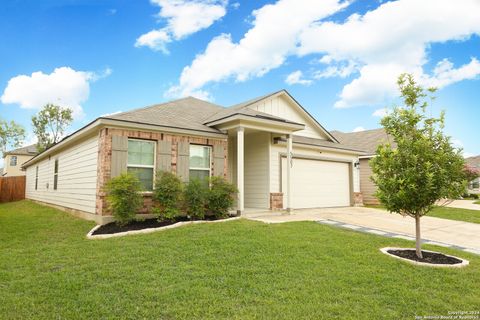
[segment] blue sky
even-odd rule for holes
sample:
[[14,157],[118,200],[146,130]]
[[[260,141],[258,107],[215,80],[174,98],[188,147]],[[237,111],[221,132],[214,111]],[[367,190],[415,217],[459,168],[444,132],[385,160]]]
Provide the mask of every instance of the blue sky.
[[[77,0],[13,1],[5,0],[0,9],[0,96],[0,117],[19,122],[31,133],[30,119],[44,103],[51,102],[75,108],[74,130],[102,115],[158,103],[188,95],[193,95],[227,106],[285,88],[328,129],[346,131],[378,128],[381,114],[397,102],[395,80],[400,72],[413,72],[422,84],[438,86],[437,100],[431,109],[434,114],[446,109],[446,131],[467,155],[480,154],[479,130],[480,118],[480,2],[475,0],[450,1],[430,0],[369,1],[313,0],[250,1],[220,0],[135,0]],[[27,143],[35,140],[30,133]]]

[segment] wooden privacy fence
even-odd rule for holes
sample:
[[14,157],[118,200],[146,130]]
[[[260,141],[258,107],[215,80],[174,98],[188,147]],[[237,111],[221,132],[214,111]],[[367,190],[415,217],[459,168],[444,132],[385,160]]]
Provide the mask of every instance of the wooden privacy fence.
[[0,203],[7,202],[16,201],[20,200],[25,199],[25,194],[26,176],[16,176],[14,177],[0,177]]

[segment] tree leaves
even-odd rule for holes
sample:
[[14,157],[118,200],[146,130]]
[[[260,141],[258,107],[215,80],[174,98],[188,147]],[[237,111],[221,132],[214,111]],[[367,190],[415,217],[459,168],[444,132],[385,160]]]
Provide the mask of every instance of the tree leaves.
[[0,118],[0,151],[2,154],[6,151],[7,147],[11,147],[15,148],[19,147],[25,138],[25,129],[20,125],[13,121],[9,122]]
[[65,131],[73,120],[72,114],[73,110],[69,108],[63,108],[59,106],[47,103],[37,115],[32,117],[32,124],[34,132],[38,139],[37,150],[42,151],[50,147],[60,141],[63,136]]

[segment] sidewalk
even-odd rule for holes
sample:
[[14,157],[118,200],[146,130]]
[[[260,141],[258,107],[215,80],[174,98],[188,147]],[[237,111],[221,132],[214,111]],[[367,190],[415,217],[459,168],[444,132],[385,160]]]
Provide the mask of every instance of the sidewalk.
[[[342,208],[333,208],[307,209],[295,210],[293,214],[272,213],[267,211],[259,212],[246,213],[245,218],[253,220],[268,223],[280,223],[296,221],[316,221],[320,223],[330,224],[366,232],[392,237],[396,237],[411,240],[415,240],[415,222],[413,218],[407,217],[403,217],[397,214],[391,214],[379,209],[360,207],[346,207]],[[455,248],[473,253],[480,254],[480,224],[423,216],[421,220],[421,224],[422,240],[426,243],[441,245]]]

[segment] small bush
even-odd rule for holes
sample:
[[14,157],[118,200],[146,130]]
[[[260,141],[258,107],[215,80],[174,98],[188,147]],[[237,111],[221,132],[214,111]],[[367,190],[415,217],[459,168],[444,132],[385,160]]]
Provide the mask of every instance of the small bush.
[[186,210],[187,214],[193,219],[205,219],[206,206],[208,190],[208,181],[206,183],[197,179],[192,179],[188,184],[185,189],[185,193],[184,194]]
[[233,206],[237,190],[235,186],[227,181],[223,178],[219,177],[212,177],[210,185],[211,185],[207,195],[207,213],[212,216],[219,218],[227,215],[230,208]]
[[107,193],[107,202],[118,225],[123,225],[127,224],[135,219],[136,214],[143,204],[143,198],[141,194],[142,186],[137,177],[131,174],[125,173],[113,178],[108,181],[105,188]]
[[152,210],[159,221],[164,220],[171,220],[180,215],[182,204],[183,183],[181,181],[175,174],[168,172],[158,172],[153,192],[153,200],[159,205]]
[[470,197],[474,199],[479,199],[479,195],[477,194],[470,194]]

